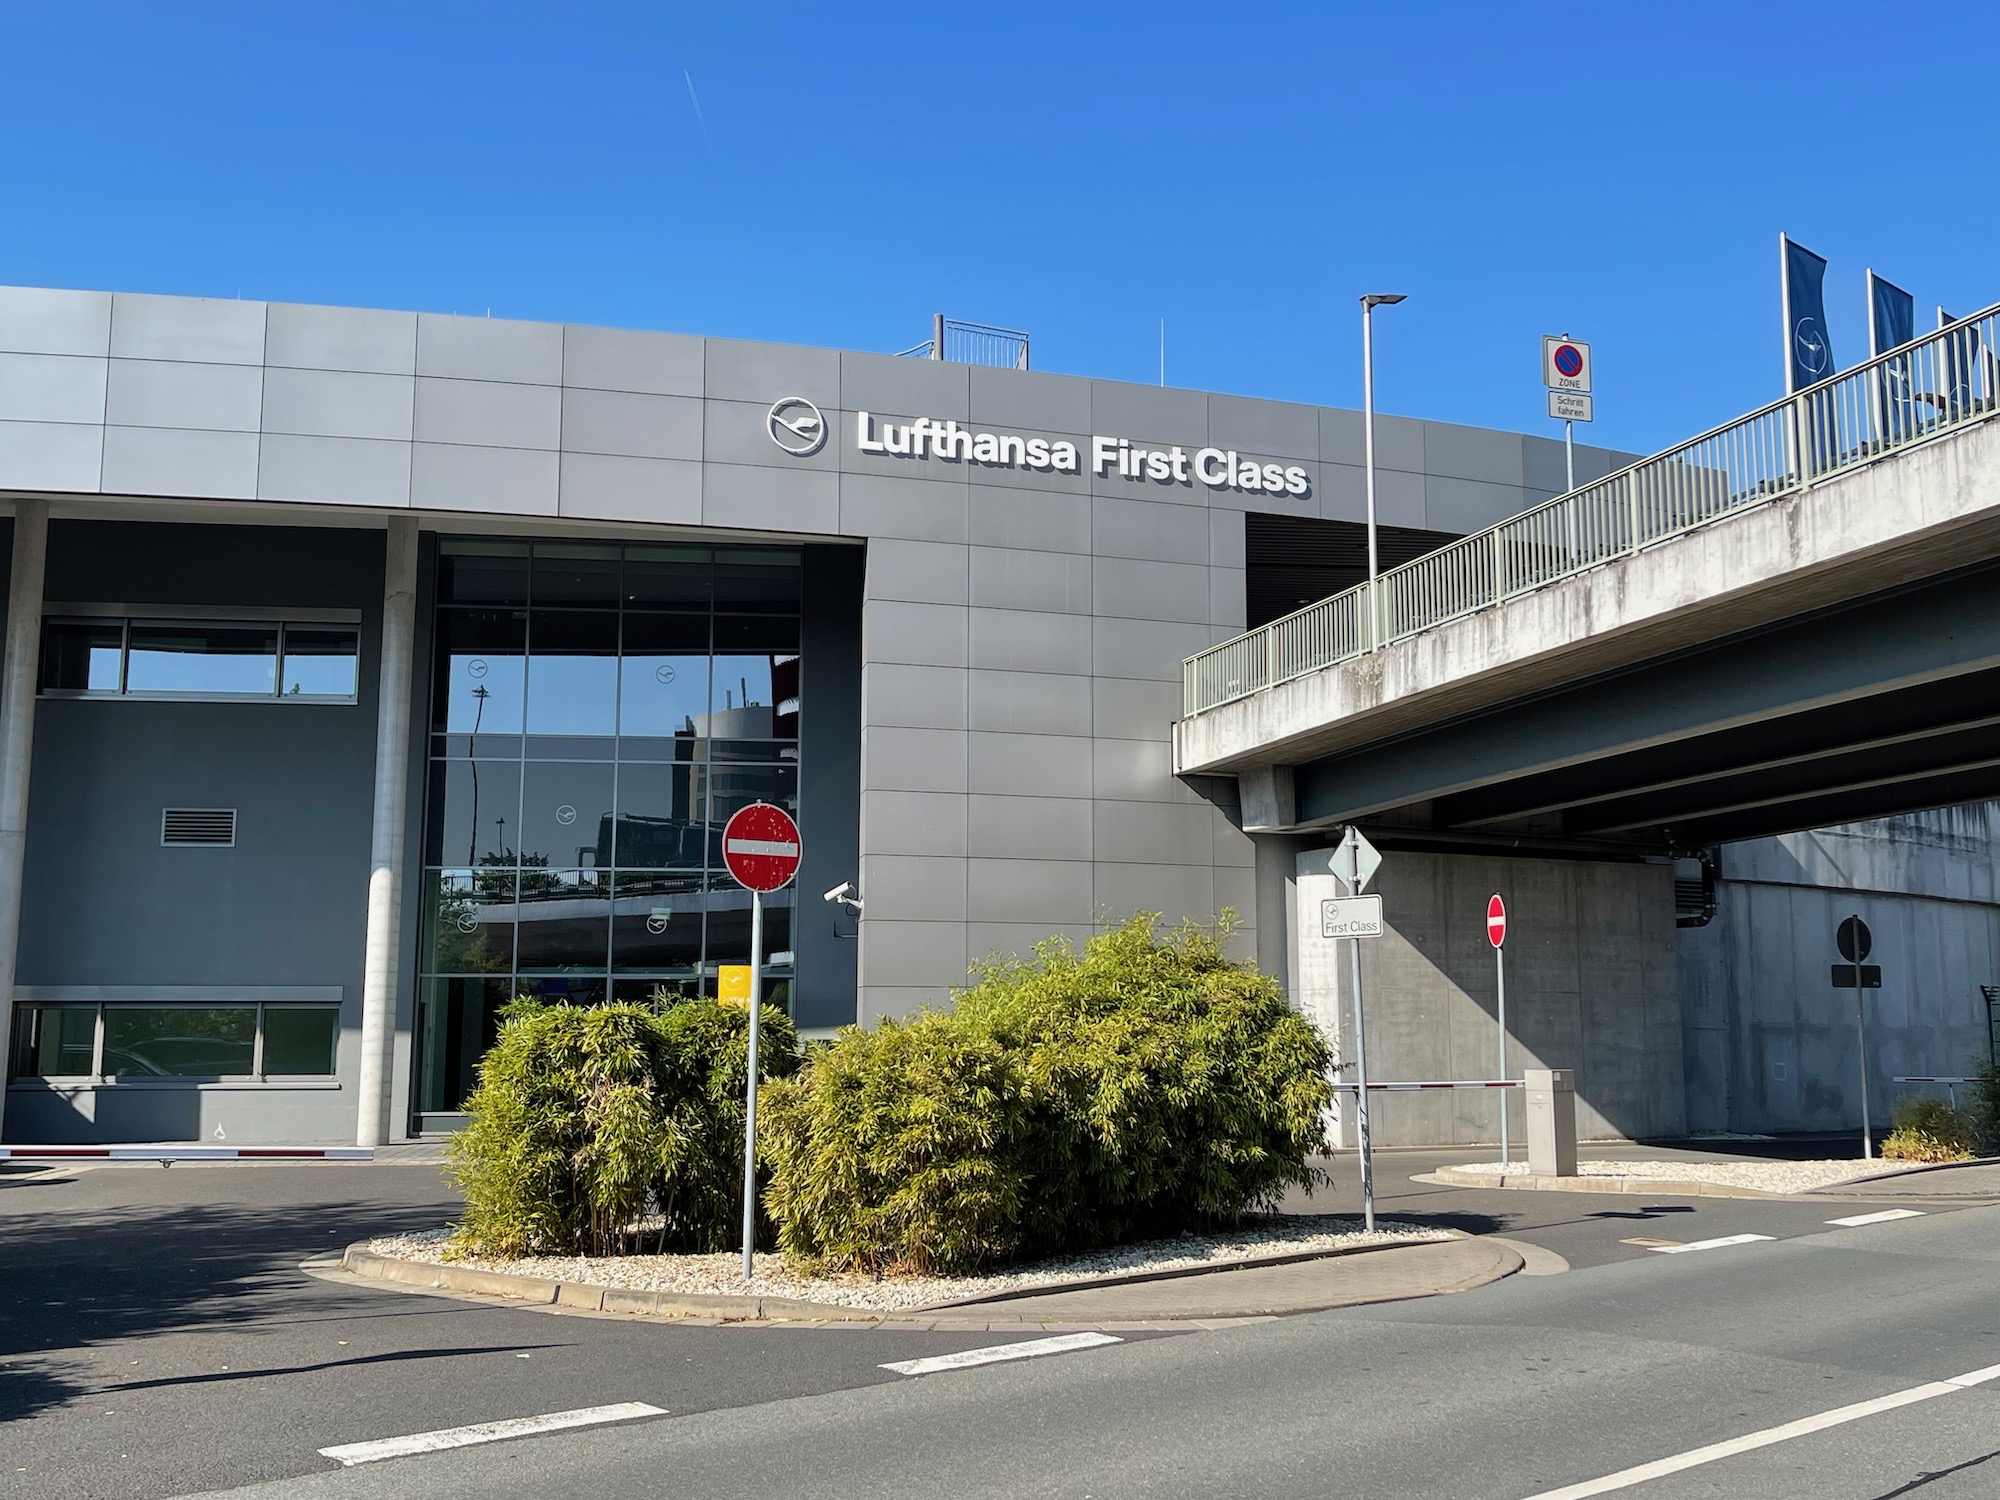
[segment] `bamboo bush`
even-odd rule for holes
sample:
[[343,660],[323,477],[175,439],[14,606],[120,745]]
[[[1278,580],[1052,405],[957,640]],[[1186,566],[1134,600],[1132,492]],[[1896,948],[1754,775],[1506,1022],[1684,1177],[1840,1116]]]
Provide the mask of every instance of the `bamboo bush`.
[[787,1256],[809,1268],[955,1273],[1057,1251],[1229,1224],[1323,1178],[1307,1159],[1323,1152],[1332,1059],[1318,1030],[1288,1006],[1273,979],[1224,955],[1231,915],[1212,930],[1185,923],[1163,933],[1156,913],[1094,935],[1079,953],[1065,938],[1040,943],[1031,957],[988,961],[950,1008],[843,1034],[796,1076],[765,1085],[760,1100],[770,1184],[764,1200]]
[[[506,1008],[496,1043],[481,1062],[476,1087],[466,1101],[467,1127],[450,1141],[447,1165],[467,1200],[455,1243],[460,1250],[498,1255],[551,1254],[615,1255],[645,1248],[710,1251],[733,1247],[739,1236],[748,1009],[707,999],[669,1000],[659,995],[653,1004],[547,1005],[524,997]],[[797,1066],[796,1034],[784,1014],[766,1009],[760,1036],[760,1071],[766,1078],[785,1075]]]

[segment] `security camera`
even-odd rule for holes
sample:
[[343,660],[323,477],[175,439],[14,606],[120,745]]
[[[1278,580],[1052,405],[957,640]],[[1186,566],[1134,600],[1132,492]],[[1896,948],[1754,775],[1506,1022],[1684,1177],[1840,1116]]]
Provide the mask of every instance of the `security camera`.
[[838,885],[824,893],[823,900],[829,903],[840,902],[852,890],[851,882],[844,881]]

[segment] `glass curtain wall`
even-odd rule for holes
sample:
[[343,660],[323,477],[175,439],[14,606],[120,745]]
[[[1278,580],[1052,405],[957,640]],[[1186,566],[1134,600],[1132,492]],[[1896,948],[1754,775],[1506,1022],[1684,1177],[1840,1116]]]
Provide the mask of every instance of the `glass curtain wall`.
[[[736,809],[761,799],[798,813],[801,553],[793,549],[463,540],[440,544],[421,948],[421,1114],[456,1112],[509,998],[523,994],[580,1004],[649,997],[656,991],[714,993],[720,966],[749,963],[750,898],[724,871],[720,830]],[[791,966],[791,890],[765,901],[766,999],[787,1004]]]

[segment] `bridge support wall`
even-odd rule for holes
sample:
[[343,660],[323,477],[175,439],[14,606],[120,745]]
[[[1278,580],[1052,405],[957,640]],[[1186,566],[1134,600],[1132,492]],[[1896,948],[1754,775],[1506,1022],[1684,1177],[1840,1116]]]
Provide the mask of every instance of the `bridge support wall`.
[[[1487,898],[1502,893],[1510,916],[1507,981],[1511,1077],[1532,1065],[1575,1070],[1579,1136],[1598,1139],[1677,1135],[1686,1129],[1682,1027],[1671,868],[1666,865],[1540,860],[1391,851],[1370,888],[1384,895],[1385,934],[1362,943],[1370,1076],[1374,1081],[1490,1078],[1496,1065],[1496,969],[1484,926]],[[1381,1095],[1371,1104],[1375,1139],[1385,1145],[1474,1144],[1498,1140],[1497,1091],[1460,1090]],[[1294,1000],[1310,1013],[1339,1015],[1335,1040],[1344,1052],[1351,1015],[1344,956],[1338,971],[1339,1007],[1293,988]],[[1317,914],[1298,908],[1293,951],[1317,939]],[[1524,1139],[1525,1119],[1518,1091],[1511,1091],[1514,1140]]]

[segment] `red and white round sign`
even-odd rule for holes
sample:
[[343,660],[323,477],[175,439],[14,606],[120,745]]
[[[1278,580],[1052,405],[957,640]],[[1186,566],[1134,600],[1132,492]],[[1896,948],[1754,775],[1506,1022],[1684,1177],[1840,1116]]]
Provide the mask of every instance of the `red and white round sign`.
[[1490,944],[1497,949],[1503,946],[1505,940],[1507,920],[1505,907],[1500,895],[1496,894],[1489,899],[1487,911],[1487,931]]
[[801,856],[800,836],[796,823],[781,807],[761,802],[742,807],[728,820],[723,833],[723,859],[730,874],[745,888],[761,893],[781,889],[796,876]]

